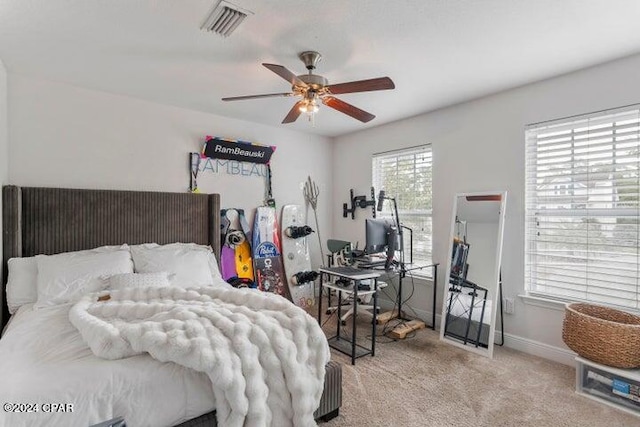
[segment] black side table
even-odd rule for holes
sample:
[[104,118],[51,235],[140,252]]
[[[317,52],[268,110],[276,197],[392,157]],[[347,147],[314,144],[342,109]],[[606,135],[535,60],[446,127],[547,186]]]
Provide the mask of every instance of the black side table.
[[[371,270],[367,270],[350,267],[323,267],[319,268],[321,285],[318,303],[318,322],[321,323],[322,319],[322,294],[324,289],[337,291],[338,295],[338,304],[337,313],[338,317],[336,335],[328,339],[329,345],[333,348],[351,357],[353,366],[356,359],[369,354],[373,357],[375,354],[375,344],[377,317],[377,311],[374,307],[373,314],[371,347],[369,348],[363,346],[356,343],[356,324],[358,296],[373,295],[373,306],[377,307],[378,276],[379,278],[381,273]],[[352,335],[351,339],[345,336],[341,336],[340,331],[341,306],[343,293],[353,296],[354,312],[352,319]],[[373,287],[369,290],[360,290],[359,287],[362,281],[372,279],[373,283]],[[347,279],[350,285],[344,286],[331,282],[331,277]]]

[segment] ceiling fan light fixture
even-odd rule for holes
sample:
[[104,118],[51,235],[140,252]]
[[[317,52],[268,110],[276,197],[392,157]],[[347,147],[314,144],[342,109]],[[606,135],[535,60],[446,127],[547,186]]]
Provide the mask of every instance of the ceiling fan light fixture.
[[309,115],[310,116],[318,112],[319,108],[318,103],[319,98],[318,93],[312,90],[310,90],[305,94],[303,99],[299,108],[300,111]]
[[315,99],[308,100],[308,99],[303,102],[299,108],[300,111],[304,113],[310,114],[314,114],[318,112],[319,111],[319,107]]

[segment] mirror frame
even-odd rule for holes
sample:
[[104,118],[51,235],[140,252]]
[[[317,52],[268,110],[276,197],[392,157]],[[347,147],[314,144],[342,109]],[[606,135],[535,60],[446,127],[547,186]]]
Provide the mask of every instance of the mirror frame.
[[[447,343],[474,353],[493,358],[493,353],[495,337],[497,313],[499,305],[499,288],[503,243],[507,191],[481,191],[483,192],[460,193],[455,194],[450,224],[449,237],[446,267],[444,276],[445,280],[443,290],[443,299],[440,323],[440,340]],[[451,256],[453,249],[453,238],[455,231],[455,222],[457,214],[458,202],[459,197],[478,196],[493,196],[500,195],[501,197],[499,212],[497,244],[496,253],[496,262],[494,268],[494,274],[496,279],[493,291],[491,318],[488,347],[486,349],[464,344],[453,339],[445,337],[444,331],[449,293],[448,288],[451,269]]]

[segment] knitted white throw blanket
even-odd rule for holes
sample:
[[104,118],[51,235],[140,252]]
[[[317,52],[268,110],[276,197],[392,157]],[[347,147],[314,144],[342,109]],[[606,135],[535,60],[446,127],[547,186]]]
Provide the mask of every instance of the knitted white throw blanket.
[[220,426],[316,426],[312,415],[319,405],[323,390],[325,366],[329,359],[329,348],[324,334],[316,321],[300,308],[279,296],[252,290],[217,287],[184,289],[177,287],[142,287],[110,292],[108,301],[98,301],[99,294],[89,294],[72,307],[69,316],[71,322],[80,332],[85,341],[97,356],[109,359],[119,359],[146,352],[159,361],[170,361],[206,373],[210,378],[216,400],[217,419]]

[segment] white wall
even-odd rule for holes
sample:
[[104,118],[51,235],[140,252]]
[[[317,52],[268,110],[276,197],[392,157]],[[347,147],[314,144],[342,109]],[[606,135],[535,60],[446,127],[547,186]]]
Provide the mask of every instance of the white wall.
[[[540,82],[379,127],[337,138],[334,150],[334,237],[362,241],[363,218],[368,214],[363,209],[357,212],[357,222],[343,218],[338,208],[348,197],[349,188],[355,188],[357,193],[367,194],[371,181],[371,153],[432,142],[434,161],[433,181],[434,211],[434,259],[442,264],[438,290],[441,297],[448,245],[452,204],[455,192],[508,190],[503,255],[503,279],[505,297],[516,297],[515,315],[505,315],[505,329],[509,339],[506,344],[529,351],[568,361],[561,335],[563,311],[526,304],[517,295],[524,293],[524,125],[536,122],[627,105],[640,102],[640,80],[637,76],[640,68],[639,55]],[[430,312],[430,287],[422,285],[411,301],[412,306]]]
[[[200,151],[206,134],[278,146],[272,160],[273,178],[273,193],[279,208],[288,203],[305,204],[301,187],[309,174],[322,190],[319,215],[322,230],[330,230],[330,207],[326,199],[331,187],[331,142],[327,138],[302,134],[279,127],[272,127],[169,106],[9,73],[8,88],[10,144],[9,151],[10,183],[23,186],[50,186],[76,188],[118,189],[185,192],[189,185],[188,153]],[[262,204],[265,185],[261,178],[204,172],[198,181],[202,192],[220,192],[222,197],[222,206],[252,209]],[[315,263],[321,262],[317,242],[311,239]],[[310,224],[315,227],[311,212]]]

